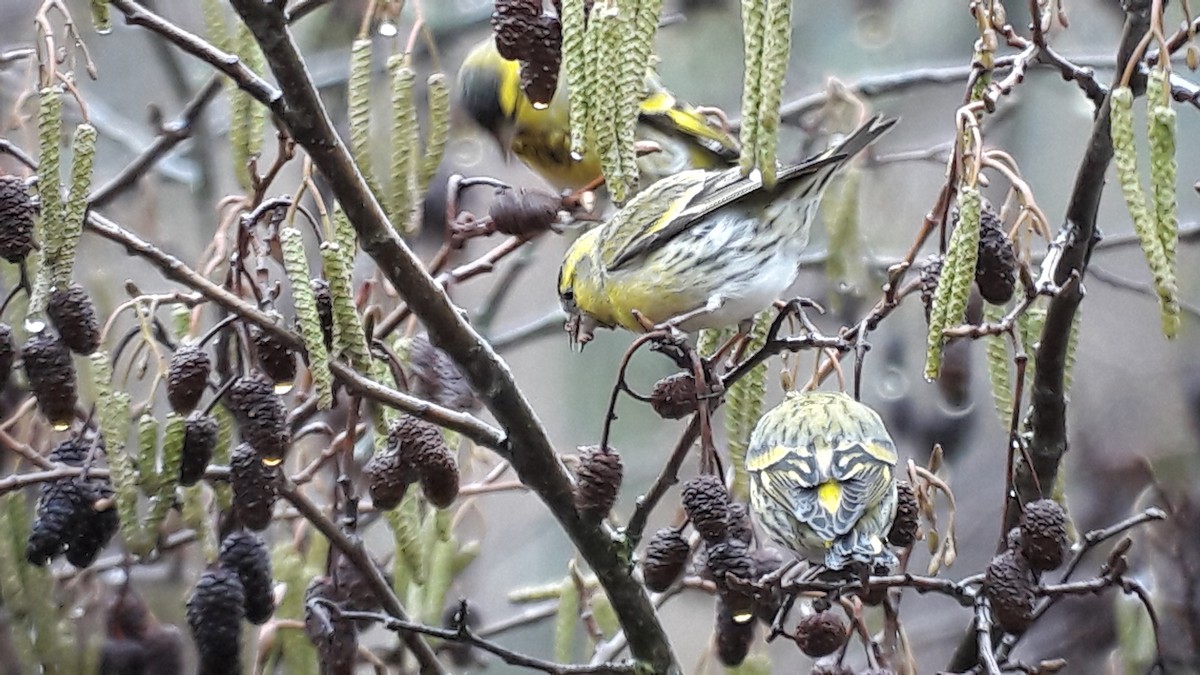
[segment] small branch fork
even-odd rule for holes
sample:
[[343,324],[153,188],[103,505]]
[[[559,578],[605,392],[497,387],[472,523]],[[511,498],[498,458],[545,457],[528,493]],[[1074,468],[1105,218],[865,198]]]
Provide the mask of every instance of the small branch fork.
[[419,634],[464,644],[492,653],[501,658],[506,664],[536,670],[554,675],[622,674],[637,672],[633,663],[605,663],[593,665],[576,665],[555,663],[516,652],[480,636],[468,626],[468,602],[462,599],[448,628],[440,628],[400,619],[382,613],[344,610],[336,603],[326,598],[313,598],[309,605],[327,611],[332,620],[364,620],[376,622],[386,629],[402,635]]

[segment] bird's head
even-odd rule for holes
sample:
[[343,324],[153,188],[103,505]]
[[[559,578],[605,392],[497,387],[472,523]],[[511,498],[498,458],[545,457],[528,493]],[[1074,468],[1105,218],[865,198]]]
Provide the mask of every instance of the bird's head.
[[463,61],[458,74],[458,98],[460,104],[469,117],[495,141],[506,160],[510,155],[512,138],[515,131],[516,111],[520,94],[518,62],[504,59],[497,50],[493,39],[489,37],[474,48]]
[[602,272],[595,257],[597,253],[601,228],[597,227],[586,232],[577,239],[568,250],[560,268],[558,280],[558,294],[563,309],[569,317],[567,327],[573,343],[582,346],[592,339],[594,329],[601,325],[610,325],[597,319],[596,312],[602,313],[607,304],[604,294],[604,283]]

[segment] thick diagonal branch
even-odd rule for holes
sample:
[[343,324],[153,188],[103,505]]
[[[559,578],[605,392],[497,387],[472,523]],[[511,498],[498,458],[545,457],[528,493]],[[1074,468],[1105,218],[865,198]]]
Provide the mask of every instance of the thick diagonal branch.
[[234,0],[233,5],[256,38],[283,93],[283,107],[273,106],[297,143],[304,148],[327,180],[359,236],[360,243],[427,328],[432,342],[455,360],[509,437],[508,457],[523,482],[532,488],[551,510],[605,588],[627,634],[633,655],[660,673],[676,668],[668,639],[645,592],[631,574],[631,564],[622,545],[605,528],[583,520],[574,507],[571,480],[555,452],[543,426],[507,366],[484,339],[465,321],[448,297],[397,235],[336,132],[287,27],[281,4],[255,0]]

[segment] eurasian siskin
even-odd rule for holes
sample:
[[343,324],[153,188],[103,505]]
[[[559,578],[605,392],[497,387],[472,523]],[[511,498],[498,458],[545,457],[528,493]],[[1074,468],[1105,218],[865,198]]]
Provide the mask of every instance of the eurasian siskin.
[[775,189],[765,189],[757,172],[745,177],[737,167],[721,171],[688,170],[660,180],[636,195],[603,226],[590,230],[577,239],[566,254],[559,273],[558,290],[563,307],[572,318],[571,337],[584,344],[596,326],[615,327],[641,332],[645,321],[655,325],[667,323],[688,332],[704,328],[721,328],[746,321],[773,303],[796,280],[800,255],[807,246],[810,227],[826,185],[854,156],[892,127],[895,121],[875,117],[852,133],[839,146],[798,164],[781,168]]
[[893,567],[897,558],[885,547],[885,539],[895,516],[897,493],[894,471],[897,460],[896,449],[878,413],[844,393],[790,392],[784,402],[764,415],[755,428],[746,457],[752,509],[760,525],[771,538],[801,556],[836,571],[852,563]]
[[[504,153],[511,152],[556,188],[575,190],[590,184],[601,175],[600,160],[593,149],[581,156],[572,154],[568,96],[566,78],[560,76],[555,94],[547,106],[535,107],[521,89],[519,62],[505,59],[498,51],[493,37],[489,37],[471,51],[460,67],[457,86],[459,102],[472,119],[495,139]],[[737,161],[739,150],[734,138],[694,108],[678,100],[665,89],[653,71],[648,71],[635,140],[653,143],[658,149],[639,158],[640,184],[644,186],[664,177],[689,169],[727,167]]]

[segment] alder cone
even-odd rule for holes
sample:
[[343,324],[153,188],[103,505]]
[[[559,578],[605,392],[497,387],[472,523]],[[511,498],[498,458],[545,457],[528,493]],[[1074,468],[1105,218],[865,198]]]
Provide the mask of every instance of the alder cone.
[[448,508],[456,499],[460,490],[458,465],[452,454],[446,451],[431,451],[421,454],[418,458],[417,470],[423,493],[430,504],[440,509]]
[[297,369],[295,353],[274,335],[256,327],[252,331],[252,337],[255,347],[258,365],[264,374],[278,385],[289,385],[295,381]]
[[34,520],[27,539],[25,555],[28,562],[33,565],[40,566],[45,565],[50,559],[63,551],[67,543],[74,535],[79,524],[76,518],[86,497],[83,484],[74,479],[64,479],[45,483],[41,486]]
[[933,301],[940,278],[944,262],[943,257],[935,254],[928,257],[921,266],[919,272],[919,293],[922,302],[927,323],[930,321]]
[[682,576],[689,558],[690,548],[680,531],[673,528],[664,528],[657,531],[648,543],[642,563],[643,580],[646,588],[654,592],[664,592],[677,580]]
[[489,209],[493,227],[498,232],[512,236],[528,237],[550,230],[557,224],[559,211],[562,205],[562,198],[542,190],[521,188],[517,189],[505,190],[495,197]]
[[718,657],[725,666],[736,666],[742,663],[748,654],[754,638],[755,623],[751,621],[740,622],[736,621],[734,611],[728,607],[723,599],[718,599],[716,625],[716,644]]
[[373,506],[378,510],[389,510],[397,507],[405,496],[408,486],[417,481],[419,477],[414,464],[406,460],[397,453],[386,451],[374,453],[364,468],[364,474],[367,479],[368,491],[371,497]]
[[408,357],[414,395],[454,410],[466,411],[479,409],[480,403],[466,378],[452,359],[443,351],[432,344],[426,335],[417,335],[411,342],[408,349]]
[[179,481],[182,486],[195,485],[204,475],[212,459],[217,442],[218,424],[214,417],[195,411],[187,417],[185,424],[185,432]]
[[333,350],[333,301],[330,287],[327,281],[321,278],[313,278],[310,282],[310,286],[314,294],[317,311],[323,336],[324,343],[327,350]]
[[576,507],[583,516],[595,520],[600,520],[606,517],[615,503],[623,477],[623,467],[619,453],[609,448],[607,452],[596,446],[590,446],[582,449],[577,475],[574,499]]
[[992,304],[1003,305],[1011,300],[1015,292],[1017,259],[1012,243],[1004,231],[997,215],[990,207],[982,211],[975,280],[983,299]]
[[168,367],[166,385],[168,401],[173,411],[180,414],[185,414],[193,410],[198,404],[207,385],[212,364],[209,355],[200,346],[190,345],[180,345],[173,354]]
[[76,283],[71,283],[66,289],[54,288],[50,293],[47,300],[47,315],[63,341],[71,351],[84,355],[92,354],[99,346],[101,338],[99,322],[93,302],[83,287]]
[[237,530],[226,536],[221,545],[218,560],[225,567],[236,572],[243,587],[245,601],[244,608],[247,621],[259,626],[270,619],[275,609],[272,577],[269,553],[264,543],[258,535],[244,530]]
[[240,673],[241,633],[241,624],[244,614],[244,591],[237,573],[220,566],[208,569],[202,574],[186,604],[186,616],[199,657],[198,675],[227,675],[231,673]]
[[899,548],[906,548],[915,542],[919,527],[919,511],[915,493],[911,485],[906,481],[897,481],[897,506],[893,522],[887,536],[887,540],[890,544]]
[[15,176],[1,176],[0,181],[0,257],[12,263],[17,263],[23,260],[33,248],[34,221],[36,209],[31,196],[22,178]]
[[233,497],[233,509],[238,521],[247,528],[258,531],[266,529],[271,522],[274,504],[277,497],[276,478],[276,467],[267,467],[255,450],[247,443],[242,443],[233,451],[231,459],[231,478]]
[[1053,500],[1043,499],[1026,504],[1022,515],[1020,527],[1020,549],[1032,569],[1039,572],[1053,570],[1062,565],[1067,548],[1066,516],[1061,506]]
[[703,537],[709,543],[721,541],[725,538],[728,528],[730,499],[724,484],[718,476],[706,474],[691,479],[684,484],[682,491],[682,504],[693,526]]
[[833,653],[843,645],[846,639],[846,629],[841,619],[830,610],[806,616],[800,620],[797,626],[794,638],[796,643],[805,654],[814,658],[819,658]]
[[1019,551],[1007,550],[994,557],[985,572],[984,590],[991,604],[993,619],[1000,628],[1009,633],[1020,633],[1027,629],[1032,622],[1035,599],[1034,578],[1027,562]]
[[13,337],[12,330],[10,326],[6,324],[0,323],[0,387],[5,386],[10,379],[16,356],[17,350]]
[[75,529],[67,541],[65,559],[75,567],[82,569],[90,566],[116,533],[120,525],[119,517],[115,505],[110,502],[102,509],[96,509],[95,504],[101,500],[111,500],[114,494],[111,486],[101,483],[83,483],[80,490],[82,499],[76,504]]
[[353,667],[357,653],[357,634],[353,621],[334,619],[326,606],[313,600],[323,599],[334,602],[340,602],[339,594],[330,577],[317,577],[310,582],[305,595],[304,631],[306,635],[316,648],[323,673],[335,673],[346,672]]
[[656,382],[650,394],[650,404],[653,410],[661,417],[665,419],[681,419],[694,413],[698,408],[698,392],[694,376],[688,373],[681,372],[662,378]]
[[281,398],[275,392],[273,384],[262,371],[253,371],[236,380],[226,393],[230,409],[238,426],[242,440],[254,448],[263,460],[275,464],[282,462],[290,448],[291,436],[287,423],[287,411]]
[[73,420],[77,401],[76,373],[70,350],[58,337],[47,330],[29,338],[22,350],[22,356],[29,387],[36,399],[40,411],[56,426],[66,426]]

